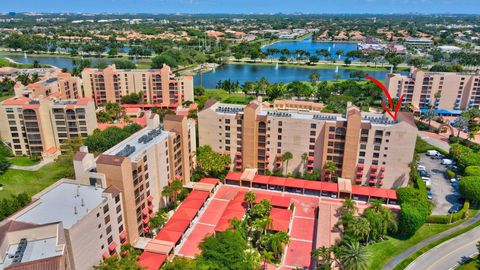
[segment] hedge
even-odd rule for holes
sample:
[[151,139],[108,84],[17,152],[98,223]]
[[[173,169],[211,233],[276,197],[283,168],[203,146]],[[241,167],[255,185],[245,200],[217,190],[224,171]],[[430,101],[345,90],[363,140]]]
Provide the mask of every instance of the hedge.
[[480,166],[469,166],[465,168],[465,175],[468,176],[480,176]]
[[398,226],[400,235],[407,236],[412,236],[423,224],[426,220],[429,214],[431,209],[431,205],[427,198],[426,194],[426,190],[421,178],[415,183],[420,184],[418,189],[411,187],[405,187],[397,189],[397,194],[398,198],[401,208],[399,215],[399,226]]
[[469,166],[480,166],[480,153],[478,153],[469,148],[464,146],[460,144],[453,144],[450,148],[450,153],[452,157],[456,160],[458,164],[461,169],[464,169]]
[[467,217],[467,214],[470,207],[470,205],[468,201],[466,201],[463,206],[463,207],[459,212],[449,215],[434,215],[428,216],[426,221],[427,223],[446,224],[452,223],[465,218]]
[[459,185],[459,190],[462,196],[468,200],[472,201],[473,203],[480,202],[480,176],[467,176],[462,178]]

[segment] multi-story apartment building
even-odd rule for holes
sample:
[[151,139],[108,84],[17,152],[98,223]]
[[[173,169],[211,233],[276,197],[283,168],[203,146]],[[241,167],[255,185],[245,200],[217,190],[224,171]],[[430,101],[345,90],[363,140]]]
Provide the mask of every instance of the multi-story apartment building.
[[[127,242],[127,234],[125,230],[125,222],[123,214],[123,205],[120,191],[112,186],[105,189],[98,186],[82,185],[73,180],[62,179],[33,197],[33,202],[7,219],[4,223],[18,224],[17,230],[10,228],[11,232],[0,230],[0,236],[3,240],[2,249],[9,253],[2,252],[3,264],[10,263],[10,267],[18,265],[31,263],[38,266],[44,260],[56,262],[61,267],[55,268],[34,268],[38,269],[58,269],[89,270],[100,263],[102,259],[120,252],[121,245]],[[18,251],[20,261],[12,264]],[[34,269],[32,268],[11,268],[15,269]],[[21,250],[20,245],[25,246]],[[10,258],[11,253],[14,257]]]
[[74,165],[76,177],[79,182],[107,186],[112,185],[122,191],[125,208],[125,224],[128,235],[128,240],[132,243],[136,243],[139,237],[150,234],[149,220],[158,209],[166,204],[165,198],[161,195],[163,188],[174,180],[182,180],[186,185],[190,180],[190,172],[194,165],[194,159],[193,152],[196,148],[195,141],[195,122],[190,120],[185,116],[169,116],[164,119],[163,128],[160,124],[158,115],[148,114],[146,127],[100,155],[96,158],[84,148],[74,157]]
[[141,69],[116,69],[115,65],[111,65],[102,70],[99,69],[85,68],[82,73],[82,77],[85,96],[93,98],[97,105],[109,102],[115,102],[120,103],[122,96],[142,92],[144,101],[150,104],[155,104],[164,107],[175,107],[180,105],[185,101],[193,101],[193,76],[184,76],[178,77],[173,74],[169,66],[165,65],[160,69],[143,70]]
[[97,126],[95,107],[93,100],[88,98],[83,98],[76,100],[67,100],[57,99],[53,95],[44,98],[34,99],[23,97],[16,97],[8,99],[0,103],[0,120],[2,124],[0,127],[0,133],[2,140],[12,148],[12,152],[16,155],[23,155],[40,154],[44,156],[58,154],[62,143],[68,138],[83,137],[90,135]]
[[[390,188],[406,185],[408,181],[409,165],[413,156],[417,130],[411,114],[400,113],[396,122],[384,115],[360,112],[358,108],[350,105],[347,109],[346,115],[321,113],[314,111],[279,110],[263,107],[259,101],[252,101],[248,106],[222,104],[214,101],[208,101],[203,110],[198,113],[200,145],[209,145],[214,149],[230,155],[232,159],[232,169],[241,170],[248,168],[257,168],[259,173],[276,172],[286,173],[320,171],[324,177],[330,177],[322,170],[328,161],[333,161],[337,168],[337,176],[350,179],[358,184],[368,184]],[[286,152],[292,153],[293,159],[283,162],[281,157]]]
[[478,108],[480,105],[480,73],[464,73],[442,72],[425,72],[417,69],[412,71],[409,75],[393,74],[386,74],[385,84],[389,91],[389,94],[393,97],[399,97],[404,94],[404,103],[409,103],[418,109],[430,107],[441,110],[463,110],[473,108]]
[[79,77],[72,76],[68,73],[61,72],[57,70],[57,72],[53,73],[39,81],[40,82],[31,83],[25,86],[20,83],[17,83],[14,88],[15,94],[18,97],[22,96],[30,98],[40,98],[49,96],[53,94],[58,98],[67,99],[78,99],[83,97],[83,93],[81,87],[81,81]]

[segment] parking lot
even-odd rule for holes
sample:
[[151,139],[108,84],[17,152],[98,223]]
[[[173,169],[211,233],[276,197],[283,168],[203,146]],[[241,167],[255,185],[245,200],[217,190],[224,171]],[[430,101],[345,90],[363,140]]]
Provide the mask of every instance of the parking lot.
[[433,200],[435,206],[432,212],[433,215],[443,215],[448,214],[448,210],[455,204],[458,203],[459,197],[458,193],[456,194],[450,182],[447,178],[445,173],[446,167],[441,164],[442,159],[432,159],[424,154],[420,154],[420,163],[426,167],[427,172],[431,174],[431,189]]

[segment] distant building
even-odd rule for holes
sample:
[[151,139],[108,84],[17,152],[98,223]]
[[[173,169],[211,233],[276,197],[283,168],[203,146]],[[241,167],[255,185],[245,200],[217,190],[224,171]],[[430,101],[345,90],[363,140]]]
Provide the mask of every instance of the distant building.
[[152,69],[148,70],[140,69],[116,69],[114,64],[102,70],[101,69],[85,68],[82,72],[83,85],[85,97],[89,97],[94,99],[97,105],[109,102],[115,102],[120,103],[122,96],[128,95],[134,93],[143,93],[143,98],[146,103],[160,105],[166,108],[170,108],[179,106],[186,101],[193,101],[193,76],[186,76],[176,77],[172,72],[169,66],[165,65],[160,69]]
[[[257,168],[260,174],[280,172],[284,174],[293,173],[310,173],[317,170],[326,177],[323,167],[329,160],[337,164],[337,176],[350,179],[353,183],[388,187],[387,188],[404,186],[408,183],[409,165],[413,156],[417,130],[411,114],[402,113],[396,122],[382,114],[366,113],[353,106],[348,107],[346,115],[321,113],[317,111],[299,111],[298,108],[286,110],[267,108],[257,101],[253,101],[247,106],[223,104],[210,100],[198,114],[200,146],[210,145],[213,149],[230,155],[232,162],[231,170],[243,170],[247,168]],[[286,163],[280,160],[285,151],[292,153],[293,158]]]
[[433,106],[433,108],[441,110],[462,110],[480,107],[480,73],[474,73],[433,72],[425,72],[415,68],[409,75],[393,74],[386,75],[385,84],[388,89],[391,96],[396,97],[404,96],[404,104],[409,103],[418,109]]
[[94,103],[92,99],[88,98],[83,98],[76,100],[65,100],[58,98],[53,94],[48,97],[34,99],[25,97],[16,97],[8,99],[0,103],[0,134],[3,141],[11,147],[14,155],[27,155],[38,154],[45,158],[52,158],[60,154],[60,147],[64,141],[70,138],[85,137],[93,133],[93,131],[97,126],[97,122]]
[[407,45],[424,46],[429,46],[433,45],[433,39],[424,37],[418,38],[409,37],[405,39],[404,43]]
[[81,183],[106,187],[112,185],[119,189],[122,193],[125,207],[125,224],[128,235],[128,239],[132,244],[136,243],[140,236],[150,235],[149,220],[160,207],[164,207],[166,202],[161,193],[164,187],[174,180],[180,180],[185,184],[190,182],[195,162],[194,153],[196,148],[195,129],[195,122],[190,120],[185,116],[167,115],[161,128],[158,115],[147,114],[147,127],[136,133],[100,155],[96,158],[84,148],[74,156],[74,164],[76,179]]
[[[73,180],[62,179],[31,198],[33,202],[2,222],[9,229],[0,231],[0,239],[3,235],[2,249],[8,248],[8,254],[14,253],[20,249],[21,242],[25,244],[24,259],[20,258],[21,262],[2,269],[58,269],[89,270],[100,263],[102,259],[119,253],[121,245],[127,242],[127,235],[125,229],[123,213],[123,205],[120,192],[114,187],[102,188],[97,186],[81,185]],[[21,268],[22,264],[32,264],[40,268]],[[45,261],[50,261],[51,267],[40,267]],[[8,255],[3,263],[12,263]],[[15,224],[17,229],[10,227]]]

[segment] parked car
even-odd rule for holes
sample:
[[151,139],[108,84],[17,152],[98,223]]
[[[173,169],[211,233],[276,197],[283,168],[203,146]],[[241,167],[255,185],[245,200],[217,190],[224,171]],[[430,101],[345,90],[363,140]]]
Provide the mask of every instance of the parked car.
[[421,164],[417,165],[417,170],[420,171],[426,171],[426,167],[423,165],[419,165]]
[[450,180],[450,184],[451,182],[452,184],[456,182],[458,182],[458,178],[451,178]]
[[453,160],[449,159],[442,159],[442,160],[441,164],[443,165],[448,165],[446,166],[451,165],[453,164]]
[[424,181],[425,184],[427,188],[430,188],[431,186],[431,180],[426,180],[428,181]]
[[443,159],[445,156],[442,154],[437,154],[437,155],[430,157],[433,159]]
[[431,181],[431,178],[429,177],[421,177],[424,182],[427,181]]
[[448,213],[452,214],[455,213],[459,212],[461,209],[461,205],[457,204],[453,205],[448,211]]
[[419,175],[422,177],[426,177],[430,178],[431,176],[432,175],[425,171],[419,171]]
[[458,191],[459,186],[459,182],[455,182],[451,184],[453,185],[452,186],[455,191]]
[[430,201],[431,200],[433,199],[433,195],[431,191],[429,189],[427,192],[427,197]]
[[435,156],[439,154],[441,154],[436,150],[428,150],[426,154],[428,156]]

